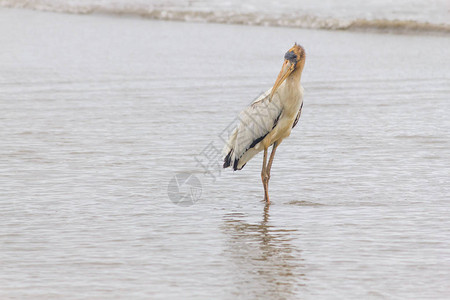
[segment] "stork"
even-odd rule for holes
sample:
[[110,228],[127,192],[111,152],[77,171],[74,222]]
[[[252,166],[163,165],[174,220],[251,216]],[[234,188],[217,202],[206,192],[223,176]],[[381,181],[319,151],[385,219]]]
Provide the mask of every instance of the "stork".
[[[305,62],[305,51],[303,47],[296,44],[286,52],[281,70],[272,88],[266,92],[257,99],[248,107],[241,112],[239,116],[239,123],[230,136],[224,148],[224,168],[231,167],[235,170],[241,170],[249,160],[261,151],[264,151],[261,177],[264,189],[264,198],[267,203],[270,203],[268,190],[271,169],[276,151],[281,142],[290,135],[292,129],[298,123],[303,105],[303,88],[300,83],[301,77]],[[272,150],[268,160],[268,150],[271,145]]]

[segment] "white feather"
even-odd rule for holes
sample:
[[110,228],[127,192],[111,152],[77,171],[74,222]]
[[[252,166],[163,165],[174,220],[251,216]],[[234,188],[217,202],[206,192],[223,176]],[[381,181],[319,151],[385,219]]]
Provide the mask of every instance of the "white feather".
[[[263,149],[259,147],[259,143],[273,128],[275,123],[282,113],[283,107],[277,92],[273,97],[271,102],[269,100],[271,89],[269,89],[257,99],[248,107],[239,114],[239,124],[232,133],[223,150],[224,156],[229,154],[232,151],[230,159],[232,168],[235,161],[238,160],[237,169],[241,169],[252,157]],[[254,143],[259,140],[257,144]]]

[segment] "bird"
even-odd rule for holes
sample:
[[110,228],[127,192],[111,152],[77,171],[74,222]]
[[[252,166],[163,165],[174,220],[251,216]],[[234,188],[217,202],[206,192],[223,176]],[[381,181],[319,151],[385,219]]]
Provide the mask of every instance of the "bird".
[[[231,167],[234,171],[242,169],[250,159],[260,152],[264,150],[261,177],[264,190],[264,199],[268,205],[270,203],[268,186],[270,178],[270,174],[272,165],[276,151],[281,142],[290,135],[291,131],[297,124],[301,115],[303,104],[303,94],[304,90],[301,84],[301,79],[302,73],[305,63],[305,49],[296,43],[284,54],[284,61],[280,72],[273,86],[254,101],[240,113],[238,118],[239,122],[228,138],[223,150],[223,168]],[[272,145],[272,150],[268,160],[268,150]]]

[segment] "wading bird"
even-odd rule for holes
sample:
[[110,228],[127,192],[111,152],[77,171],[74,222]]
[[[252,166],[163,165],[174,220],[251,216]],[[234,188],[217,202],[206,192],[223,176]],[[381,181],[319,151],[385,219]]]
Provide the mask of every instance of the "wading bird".
[[[264,151],[261,177],[264,189],[264,197],[266,202],[270,203],[268,191],[268,186],[272,164],[276,150],[282,141],[290,135],[291,129],[295,127],[300,117],[303,104],[303,88],[300,83],[301,76],[305,61],[305,49],[301,46],[296,44],[284,55],[284,62],[281,70],[275,82],[274,86],[256,100],[248,107],[242,111],[239,117],[239,123],[230,136],[224,148],[224,168],[231,167],[235,170],[241,170],[250,159],[262,150]],[[267,161],[268,148],[273,145],[269,160]]]

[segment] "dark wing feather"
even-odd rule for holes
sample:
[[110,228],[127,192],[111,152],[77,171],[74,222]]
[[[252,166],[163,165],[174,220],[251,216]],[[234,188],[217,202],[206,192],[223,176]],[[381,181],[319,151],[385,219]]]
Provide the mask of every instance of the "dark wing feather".
[[292,128],[294,128],[297,124],[300,118],[302,110],[303,105],[303,101],[301,105],[301,106],[294,122]]

